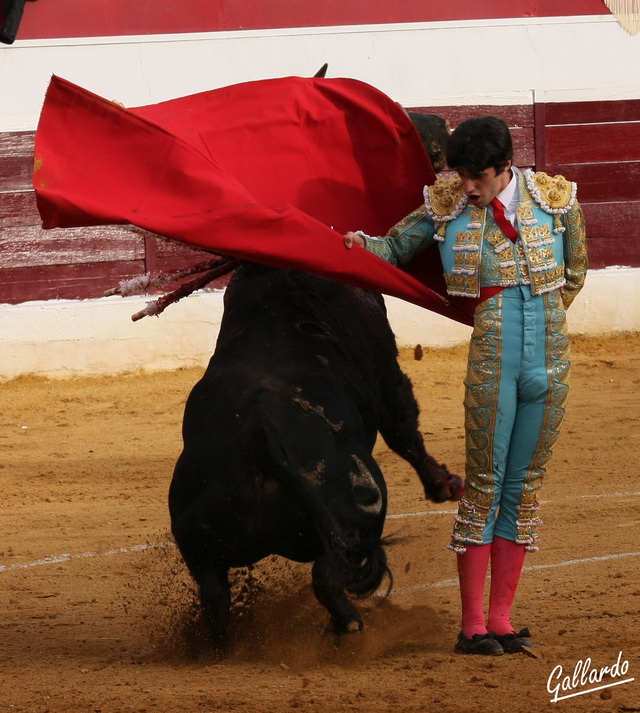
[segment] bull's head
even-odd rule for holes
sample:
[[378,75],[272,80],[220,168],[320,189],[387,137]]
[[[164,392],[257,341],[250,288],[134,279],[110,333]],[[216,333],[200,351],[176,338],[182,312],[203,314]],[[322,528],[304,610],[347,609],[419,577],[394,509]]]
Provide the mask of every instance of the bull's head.
[[414,125],[420,136],[431,161],[433,168],[436,173],[442,171],[446,165],[446,150],[449,137],[451,133],[451,129],[448,121],[436,114],[429,114],[417,112],[407,112],[409,117]]

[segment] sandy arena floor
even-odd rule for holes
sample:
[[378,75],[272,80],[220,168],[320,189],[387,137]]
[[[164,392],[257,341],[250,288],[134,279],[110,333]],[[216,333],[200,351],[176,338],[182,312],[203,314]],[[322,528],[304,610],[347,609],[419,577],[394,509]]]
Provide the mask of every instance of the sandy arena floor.
[[[474,713],[487,711],[640,712],[640,490],[638,460],[640,452],[640,334],[601,339],[576,338],[573,344],[574,372],[567,416],[543,492],[542,551],[528,557],[516,604],[515,624],[531,628],[538,656],[468,657],[452,654],[459,614],[454,555],[446,549],[454,506],[425,503],[411,468],[381,444],[377,452],[390,489],[390,514],[386,532],[404,538],[389,550],[396,583],[390,600],[375,598],[363,605],[366,631],[337,641],[325,633],[327,614],[315,601],[309,587],[309,567],[273,558],[237,578],[249,593],[238,615],[232,657],[219,663],[201,649],[193,587],[170,540],[166,498],[173,465],[181,449],[180,426],[184,401],[201,370],[54,381],[30,376],[1,384],[0,470],[4,491],[0,522],[0,711],[44,713],[168,713],[206,711],[277,713],[297,709],[312,712]],[[401,356],[422,407],[422,426],[433,454],[459,473],[463,467],[462,388],[466,348],[426,351],[419,362],[408,349]],[[557,665],[566,677],[589,658],[592,670],[615,664],[619,657],[625,673],[602,681],[619,685],[585,693],[599,684],[579,685],[558,695],[581,694],[552,703],[547,683]]]

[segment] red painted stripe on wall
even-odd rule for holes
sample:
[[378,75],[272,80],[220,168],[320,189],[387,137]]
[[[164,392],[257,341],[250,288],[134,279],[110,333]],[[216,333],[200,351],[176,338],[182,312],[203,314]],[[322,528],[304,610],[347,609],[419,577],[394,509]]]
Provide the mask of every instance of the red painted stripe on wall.
[[334,0],[315,2],[307,0],[153,0],[46,0],[26,3],[18,39],[34,39],[186,33],[285,28],[447,21],[502,18],[601,15],[610,14],[603,0],[488,0],[474,3],[463,0]]

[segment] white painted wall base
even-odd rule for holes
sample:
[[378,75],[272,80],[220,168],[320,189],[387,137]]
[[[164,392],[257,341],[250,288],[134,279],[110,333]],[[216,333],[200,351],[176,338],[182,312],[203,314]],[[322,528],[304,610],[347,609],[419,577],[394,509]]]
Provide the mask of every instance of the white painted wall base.
[[214,349],[222,313],[222,292],[195,294],[170,307],[160,317],[148,317],[134,323],[130,316],[143,308],[149,298],[137,297],[114,297],[86,300],[52,300],[0,306],[0,378],[5,379],[28,373],[57,377],[122,373],[142,369],[151,371],[205,365]]
[[[152,371],[206,365],[214,348],[222,315],[222,292],[195,294],[170,307],[159,317],[149,317],[135,323],[129,318],[144,306],[148,298],[136,297],[124,298],[116,297],[77,301],[55,300],[0,306],[0,381],[31,373],[60,379],[75,376],[114,374],[141,369]],[[568,313],[571,333],[594,335],[640,330],[640,269],[619,267],[589,272],[586,285]],[[470,333],[469,328],[397,299],[386,297],[391,324],[400,346],[447,347],[466,342]]]
[[[568,311],[568,323],[571,334],[598,335],[640,331],[640,268],[610,267],[605,269],[589,272],[585,286]],[[468,341],[472,329],[394,298],[387,297],[386,302],[390,319],[399,346],[412,346],[419,344],[430,347],[448,347]]]

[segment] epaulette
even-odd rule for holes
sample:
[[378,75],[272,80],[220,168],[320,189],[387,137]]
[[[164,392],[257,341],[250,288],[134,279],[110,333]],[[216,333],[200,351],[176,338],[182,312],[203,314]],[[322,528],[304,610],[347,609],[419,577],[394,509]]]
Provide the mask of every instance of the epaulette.
[[577,185],[567,180],[562,175],[551,176],[541,171],[537,172],[527,169],[524,174],[528,189],[534,199],[545,212],[556,215],[567,213],[576,201]]
[[424,188],[425,209],[436,225],[438,237],[443,239],[446,223],[457,218],[464,209],[467,203],[467,197],[463,191],[462,180],[456,175],[450,178],[438,178],[434,184]]

